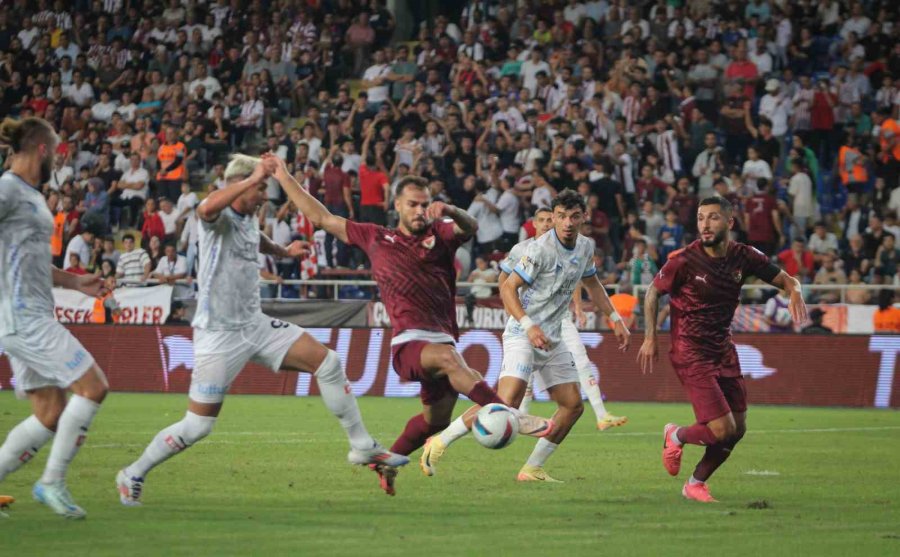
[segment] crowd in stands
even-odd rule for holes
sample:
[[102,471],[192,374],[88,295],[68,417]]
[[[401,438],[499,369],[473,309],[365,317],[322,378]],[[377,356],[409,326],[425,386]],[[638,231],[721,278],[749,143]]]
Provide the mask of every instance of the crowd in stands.
[[[476,239],[459,254],[459,278],[490,282],[494,266],[514,243],[534,232],[529,218],[566,187],[582,194],[590,211],[582,233],[594,238],[605,284],[647,285],[668,255],[696,238],[695,208],[701,198],[717,193],[735,204],[735,236],[759,248],[806,284],[899,284],[900,186],[900,4],[890,0],[843,1],[725,0],[490,0],[448,3],[397,0],[393,14],[382,0],[70,0],[14,0],[0,5],[0,115],[46,117],[63,139],[45,195],[56,219],[52,251],[61,267],[134,281],[152,278],[168,282],[196,275],[196,206],[208,190],[221,187],[228,153],[272,151],[289,162],[297,179],[336,214],[366,222],[393,224],[392,185],[409,172],[428,178],[433,196],[466,209],[480,221]],[[365,268],[365,256],[310,226],[272,182],[259,224],[278,243],[300,238],[318,242],[317,254],[301,263],[260,258],[261,276],[275,280],[309,277],[325,269]],[[850,289],[848,302],[874,303],[866,289]],[[836,302],[836,294],[822,292],[816,298]]]

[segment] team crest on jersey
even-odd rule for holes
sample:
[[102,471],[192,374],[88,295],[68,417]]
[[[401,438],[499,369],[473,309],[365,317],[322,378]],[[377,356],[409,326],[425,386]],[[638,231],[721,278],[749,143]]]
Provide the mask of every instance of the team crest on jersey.
[[421,243],[422,246],[429,250],[433,249],[434,246],[436,241],[435,236],[431,235],[431,236],[426,237]]
[[741,283],[743,277],[742,272],[741,270],[737,270],[732,273],[732,276],[736,283]]

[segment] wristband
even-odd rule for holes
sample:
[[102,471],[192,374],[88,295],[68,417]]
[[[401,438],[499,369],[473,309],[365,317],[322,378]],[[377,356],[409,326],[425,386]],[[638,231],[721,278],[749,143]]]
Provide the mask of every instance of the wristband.
[[529,329],[535,325],[532,319],[526,315],[518,321],[520,326],[526,333]]
[[620,315],[617,311],[612,312],[608,317],[610,321],[614,324],[618,322],[622,321],[622,319]]

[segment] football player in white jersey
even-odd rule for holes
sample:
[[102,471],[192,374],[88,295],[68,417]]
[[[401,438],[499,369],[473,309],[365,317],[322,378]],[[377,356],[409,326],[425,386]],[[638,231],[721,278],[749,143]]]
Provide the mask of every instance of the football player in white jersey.
[[[577,368],[571,353],[561,337],[562,322],[566,320],[569,303],[578,284],[584,284],[597,308],[598,319],[608,315],[623,351],[628,347],[630,334],[614,308],[597,276],[593,261],[594,241],[579,234],[586,210],[583,200],[575,191],[565,190],[554,199],[552,206],[553,229],[527,245],[521,258],[500,288],[503,304],[510,317],[503,335],[503,359],[497,391],[499,396],[513,405],[520,405],[532,374],[537,375],[540,387],[545,388],[558,407],[552,419],[557,427],[546,437],[540,439],[528,460],[516,476],[519,481],[556,481],[546,473],[542,466],[566,436],[583,411]],[[420,464],[425,475],[433,475],[436,464],[448,446],[468,432],[479,407],[473,406],[442,432],[430,438],[425,447]]]
[[[30,400],[33,414],[10,431],[0,450],[0,481],[34,457],[38,450],[52,438],[53,442],[43,475],[33,488],[33,497],[61,516],[78,519],[87,515],[73,500],[66,486],[66,471],[84,441],[91,424],[108,390],[106,377],[93,358],[75,337],[54,319],[53,285],[78,290],[90,296],[99,296],[104,288],[98,276],[69,274],[51,265],[50,241],[54,219],[40,190],[50,178],[59,139],[50,125],[41,118],[27,118],[20,121],[7,119],[0,126],[0,142],[13,150],[10,168],[0,179],[0,334],[0,345],[9,358],[18,394]],[[67,400],[66,391],[74,393]]]
[[234,155],[225,172],[226,187],[210,194],[198,207],[200,268],[198,274],[199,293],[196,312],[193,320],[195,363],[189,395],[188,409],[184,419],[160,431],[139,459],[119,472],[116,481],[122,503],[127,506],[139,505],[146,475],[153,468],[196,443],[211,433],[229,387],[245,365],[251,360],[274,371],[285,370],[307,372],[315,375],[324,405],[338,418],[350,441],[349,463],[358,465],[377,464],[403,466],[409,458],[388,451],[371,438],[366,429],[339,357],[298,326],[268,317],[260,310],[258,252],[279,257],[299,257],[306,247],[299,241],[282,248],[260,232],[256,212],[266,198],[267,179],[275,170],[274,162],[242,155]]
[[[602,394],[583,343],[578,332],[578,327],[584,326],[586,316],[581,310],[582,287],[580,283],[573,296],[574,318],[578,323],[566,317],[562,323],[562,340],[568,348],[573,357],[578,370],[580,383],[596,416],[598,430],[603,431],[627,423],[627,417],[613,415],[606,410]],[[501,285],[513,271],[514,267],[524,254],[527,246],[553,227],[552,212],[545,208],[537,211],[534,217],[535,237],[516,244],[510,251],[507,258],[500,263],[501,273],[498,281]],[[533,374],[519,408],[522,413],[528,413],[528,406],[533,397],[533,384],[534,378]]]

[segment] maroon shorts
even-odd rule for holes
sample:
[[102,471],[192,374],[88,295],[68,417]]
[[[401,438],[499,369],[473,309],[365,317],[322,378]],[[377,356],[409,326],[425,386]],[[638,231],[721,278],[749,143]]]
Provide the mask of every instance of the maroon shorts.
[[684,375],[679,373],[678,376],[684,387],[692,404],[697,422],[704,424],[726,415],[730,412],[738,413],[747,411],[747,394],[743,377],[723,377],[709,374],[697,375]]
[[421,366],[421,353],[424,347],[432,343],[425,341],[410,341],[405,343],[392,347],[392,361],[395,372],[402,380],[410,382],[417,382],[421,383],[420,398],[424,405],[431,405],[448,396],[458,394],[452,386],[446,376],[438,378],[431,377]]

